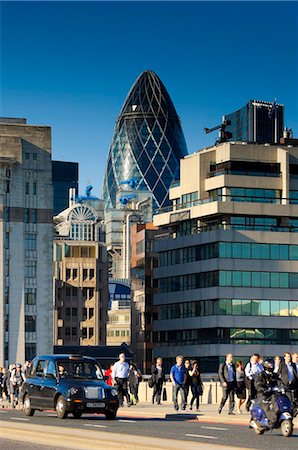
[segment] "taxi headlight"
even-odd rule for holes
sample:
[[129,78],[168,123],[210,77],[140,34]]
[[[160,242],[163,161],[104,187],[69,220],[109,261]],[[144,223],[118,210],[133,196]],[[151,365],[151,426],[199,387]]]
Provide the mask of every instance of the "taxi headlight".
[[75,395],[78,391],[80,389],[73,387],[71,387],[68,391],[69,395]]
[[114,388],[112,388],[111,391],[111,395],[113,396],[117,396],[118,394],[118,390]]

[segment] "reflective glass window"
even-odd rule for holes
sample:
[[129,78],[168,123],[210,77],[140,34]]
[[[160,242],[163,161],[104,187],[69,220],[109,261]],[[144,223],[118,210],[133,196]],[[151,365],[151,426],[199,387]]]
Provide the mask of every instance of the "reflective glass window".
[[289,248],[289,259],[292,260],[298,260],[298,245],[290,245]]
[[261,287],[270,287],[270,274],[267,272],[261,272]]

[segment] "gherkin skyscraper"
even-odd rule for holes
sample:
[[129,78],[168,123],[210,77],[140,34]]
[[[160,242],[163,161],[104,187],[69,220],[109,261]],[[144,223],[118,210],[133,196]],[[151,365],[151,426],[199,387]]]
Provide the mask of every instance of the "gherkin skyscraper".
[[167,90],[157,75],[151,71],[145,71],[137,79],[128,94],[116,123],[113,138],[108,157],[104,181],[103,192],[106,208],[115,208],[116,193],[123,182],[133,180],[135,190],[149,190],[153,195],[153,199],[156,208],[164,207],[169,204],[168,191],[173,180],[179,179],[180,169],[179,160],[187,154],[187,149],[184,136],[179,118]]

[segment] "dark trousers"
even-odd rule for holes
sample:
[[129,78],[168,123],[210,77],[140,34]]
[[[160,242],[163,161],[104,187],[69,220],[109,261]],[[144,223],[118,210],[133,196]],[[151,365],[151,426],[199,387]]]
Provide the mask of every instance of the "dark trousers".
[[248,394],[248,398],[246,404],[246,409],[248,412],[252,403],[252,400],[256,398],[256,392],[253,380],[250,380],[249,385]]
[[266,396],[260,395],[258,398],[258,402],[262,409],[263,409],[266,416],[267,417],[269,426],[272,426],[276,422],[277,416],[279,410],[275,402],[274,397],[275,396]]
[[154,384],[153,389],[152,403],[154,403],[155,398],[156,399],[156,403],[159,404],[161,403],[161,398],[163,383],[162,379],[160,379]]
[[179,409],[178,400],[178,394],[180,391],[181,399],[181,409],[183,409],[184,410],[186,406],[185,401],[185,387],[182,385],[175,384],[173,387],[173,397],[174,407],[177,411]]
[[189,384],[185,384],[185,403],[187,404],[188,397],[190,389],[191,386]]
[[190,405],[191,407],[196,399],[196,408],[199,409],[199,403],[200,399],[199,398],[201,394],[202,390],[201,391],[201,386],[199,384],[195,384],[191,386],[192,396],[191,403],[190,401]]
[[221,410],[224,406],[228,398],[229,398],[229,411],[230,413],[233,412],[235,404],[235,383],[231,382],[228,382],[226,387],[222,386],[222,398],[219,409]]
[[128,379],[126,378],[120,378],[116,377],[115,379],[116,383],[116,386],[118,390],[119,400],[120,405],[123,405],[124,397],[126,398],[128,404],[130,404],[130,400],[128,392]]

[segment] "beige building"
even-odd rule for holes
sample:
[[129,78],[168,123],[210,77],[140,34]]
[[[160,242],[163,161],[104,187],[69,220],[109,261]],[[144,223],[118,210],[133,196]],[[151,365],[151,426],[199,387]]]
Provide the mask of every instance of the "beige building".
[[[169,190],[173,206],[159,211],[154,217],[154,225],[160,228],[160,237],[155,244],[155,251],[159,254],[160,264],[153,274],[159,285],[159,292],[153,300],[158,312],[158,319],[154,325],[155,356],[160,355],[165,358],[167,365],[171,364],[175,355],[181,353],[188,357],[200,359],[202,370],[216,370],[219,362],[227,352],[231,352],[238,358],[246,360],[251,353],[257,352],[263,355],[281,354],[285,351],[294,351],[298,344],[298,153],[297,141],[288,139],[279,145],[263,145],[231,142],[204,149],[181,160],[180,182]],[[164,233],[162,229],[170,227],[170,231]]]
[[130,344],[131,340],[131,309],[125,305],[121,306],[121,302],[114,301],[112,305],[112,309],[109,309],[108,313],[107,334],[107,345],[120,345],[123,343]]
[[52,322],[53,307],[52,298],[52,250],[53,240],[52,217],[53,203],[51,145],[51,128],[47,126],[28,125],[26,119],[0,118],[0,366],[21,362],[41,354],[51,352],[53,343]]
[[103,242],[99,241],[101,235],[99,217],[95,210],[87,203],[72,205],[55,218],[56,228],[60,235],[54,242],[55,307],[54,327],[55,341],[56,345],[105,345],[108,295],[108,270],[106,246]]

